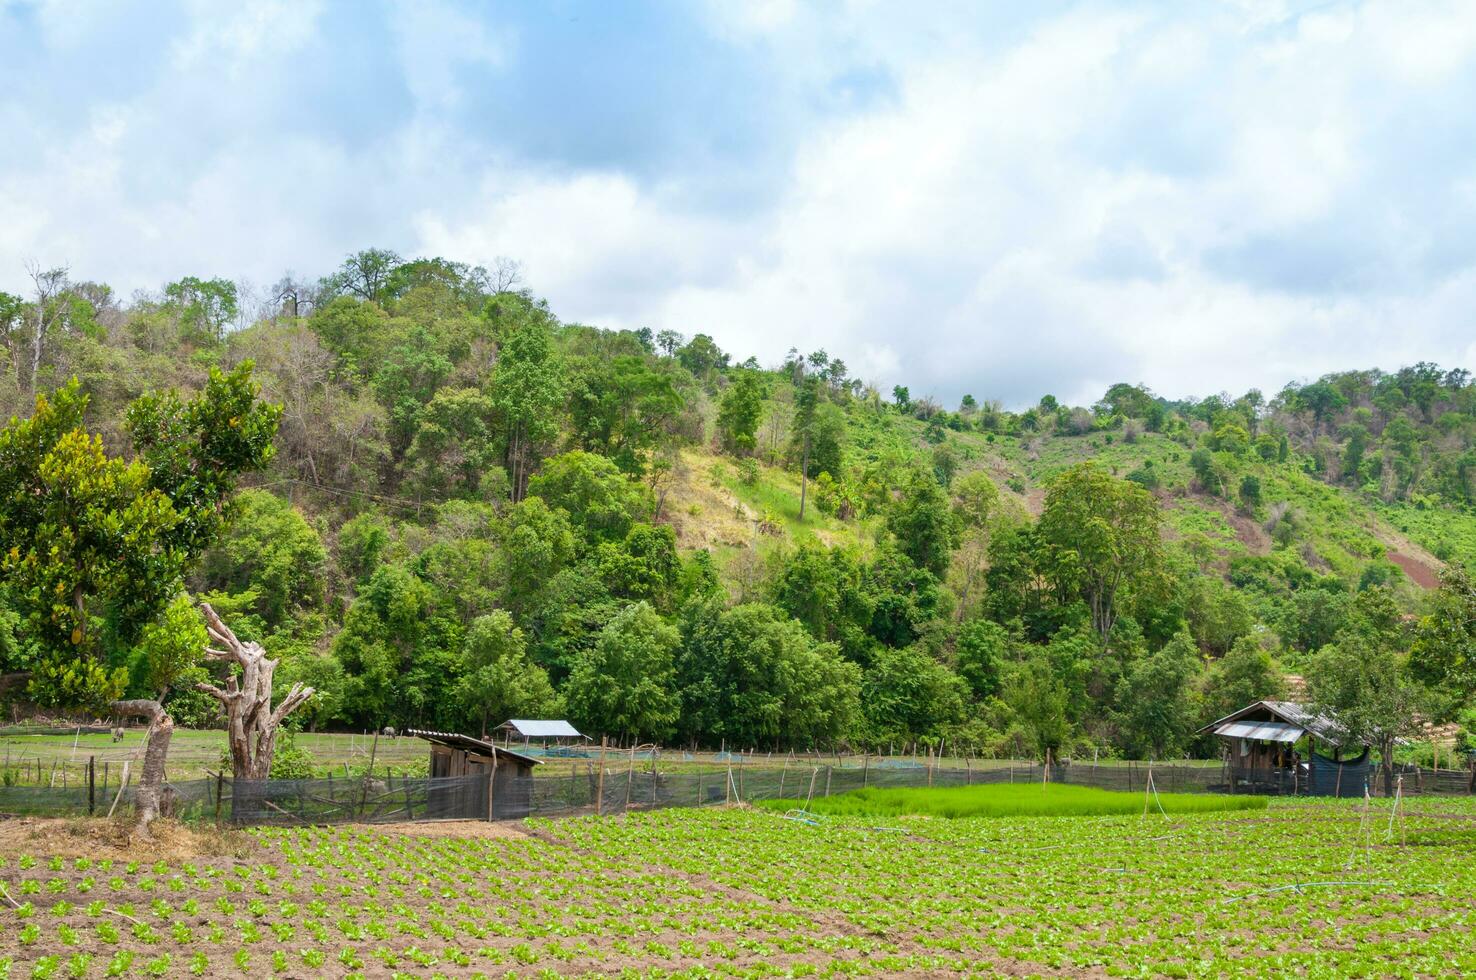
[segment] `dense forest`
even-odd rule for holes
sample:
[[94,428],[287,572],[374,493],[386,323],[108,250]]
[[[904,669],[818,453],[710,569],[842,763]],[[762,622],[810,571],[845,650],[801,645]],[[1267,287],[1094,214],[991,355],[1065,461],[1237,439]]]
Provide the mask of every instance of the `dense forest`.
[[[709,337],[566,323],[522,285],[515,263],[484,268],[369,249],[317,281],[287,277],[267,291],[190,277],[123,301],[105,285],[37,267],[17,294],[0,293],[0,410],[13,420],[0,452],[18,454],[43,421],[72,412],[120,483],[169,476],[196,509],[158,524],[178,581],[280,661],[276,684],[310,683],[318,693],[292,720],[319,728],[427,727],[480,733],[508,717],[568,716],[585,730],[625,740],[773,747],[948,745],[983,753],[1079,753],[1159,759],[1212,750],[1194,731],[1251,699],[1291,694],[1336,709],[1355,735],[1389,746],[1449,718],[1469,725],[1476,601],[1465,570],[1476,558],[1476,386],[1467,372],[1428,365],[1338,373],[1276,392],[1175,401],[1123,382],[1086,407],[1045,398],[1020,412],[972,395],[950,408],[898,385],[885,393],[855,377],[831,352],[791,350],[781,364],[737,363]],[[188,603],[156,597],[157,618],[107,594],[81,611],[71,643],[95,643],[97,684],[135,698],[160,695],[181,724],[211,725],[219,704],[191,686],[207,668],[152,669],[192,627]],[[37,631],[60,614],[36,567],[47,558],[4,543],[0,607],[0,668],[32,679],[9,696],[44,709],[65,707],[71,676]],[[0,482],[0,534],[36,517],[22,489]],[[269,448],[246,437],[226,456],[213,432],[240,433],[245,421],[276,436]],[[189,460],[164,450],[171,432],[196,431]]]

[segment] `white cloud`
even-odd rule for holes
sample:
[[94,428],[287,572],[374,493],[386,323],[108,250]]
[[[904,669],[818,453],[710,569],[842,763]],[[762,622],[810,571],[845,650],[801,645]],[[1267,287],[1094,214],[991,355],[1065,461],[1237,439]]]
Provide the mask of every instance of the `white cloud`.
[[[1087,4],[1030,23],[1020,9],[852,2],[839,11],[786,2],[708,7],[707,29],[754,56],[792,105],[823,105],[834,80],[863,76],[874,97],[809,112],[767,197],[737,207],[712,200],[708,188],[745,179],[743,148],[700,155],[718,174],[657,166],[639,176],[593,150],[575,164],[513,152],[467,117],[469,77],[497,78],[557,52],[532,51],[515,25],[491,21],[477,7],[428,2],[393,12],[379,98],[407,93],[408,109],[344,133],[281,125],[293,112],[295,73],[324,50],[327,14],[346,9],[260,1],[227,10],[200,5],[158,78],[127,91],[104,87],[73,116],[17,104],[0,107],[6,130],[34,152],[0,151],[0,266],[15,272],[24,258],[71,262],[79,275],[109,279],[123,291],[188,274],[233,274],[268,282],[284,268],[325,272],[347,251],[373,244],[485,263],[502,254],[523,260],[530,282],[566,320],[710,333],[736,354],[774,362],[793,344],[843,357],[856,375],[951,399],[965,392],[1021,403],[1046,391],[1085,402],[1115,380],[1143,381],[1170,395],[1271,386],[1336,368],[1471,359],[1467,314],[1476,298],[1476,250],[1466,233],[1476,216],[1469,107],[1476,92],[1476,10],[1461,3],[1332,3],[1302,11],[1278,0],[1211,7]],[[92,45],[86,19],[49,4],[39,14],[57,51]]]

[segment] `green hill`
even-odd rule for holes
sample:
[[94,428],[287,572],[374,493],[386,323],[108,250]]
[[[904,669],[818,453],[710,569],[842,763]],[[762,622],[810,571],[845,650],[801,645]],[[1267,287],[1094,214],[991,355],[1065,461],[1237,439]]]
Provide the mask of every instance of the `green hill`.
[[[272,468],[237,499],[230,529],[193,574],[189,586],[284,661],[278,677],[320,689],[305,718],[312,726],[478,728],[503,716],[563,713],[612,738],[740,745],[896,744],[941,738],[981,752],[1094,751],[1157,756],[1211,750],[1191,734],[1205,720],[1250,698],[1278,694],[1286,670],[1321,677],[1335,652],[1379,643],[1401,655],[1413,648],[1443,570],[1476,562],[1476,390],[1467,373],[1428,366],[1342,373],[1275,393],[1174,402],[1124,382],[1090,406],[1064,406],[1050,396],[1017,411],[969,396],[955,409],[866,385],[824,351],[738,366],[708,337],[568,325],[530,294],[492,290],[476,268],[362,252],[330,278],[282,292],[292,303],[242,316],[231,282],[188,280],[124,304],[97,283],[66,283],[70,314],[38,338],[34,305],[14,296],[0,404],[24,417],[34,397],[21,355],[41,345],[36,393],[76,376],[91,399],[86,425],[122,453],[124,407],[150,389],[200,390],[208,368],[251,361],[264,398],[284,406]],[[8,669],[27,666],[27,635],[0,597],[0,656]],[[207,723],[212,701],[177,691],[171,708],[184,722]]]

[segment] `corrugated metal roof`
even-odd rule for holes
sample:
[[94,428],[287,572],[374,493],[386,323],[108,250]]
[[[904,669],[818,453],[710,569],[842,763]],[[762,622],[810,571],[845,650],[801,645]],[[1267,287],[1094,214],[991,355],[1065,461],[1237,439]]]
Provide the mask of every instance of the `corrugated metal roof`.
[[1304,704],[1288,701],[1258,701],[1211,723],[1200,729],[1200,733],[1211,731],[1218,733],[1222,725],[1239,721],[1247,716],[1267,713],[1273,717],[1268,720],[1256,719],[1253,723],[1268,723],[1274,721],[1299,727],[1319,739],[1334,744],[1344,744],[1347,738],[1347,731],[1334,718],[1313,713]]
[[567,720],[538,720],[512,719],[499,726],[500,729],[509,729],[519,736],[527,738],[557,738],[561,737],[584,738]]
[[541,760],[522,754],[464,734],[411,729],[406,731],[408,735],[425,739],[429,741],[489,756],[495,754],[505,756],[533,765],[541,764]]
[[1304,728],[1279,722],[1266,722],[1229,722],[1216,727],[1213,733],[1225,737],[1282,742],[1295,742],[1305,734]]

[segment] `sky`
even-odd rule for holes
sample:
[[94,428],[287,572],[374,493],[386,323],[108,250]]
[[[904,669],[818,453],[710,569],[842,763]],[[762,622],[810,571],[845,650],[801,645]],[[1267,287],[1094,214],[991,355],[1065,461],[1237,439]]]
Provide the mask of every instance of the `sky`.
[[23,293],[27,262],[69,266],[74,277],[108,282],[125,296],[190,274],[269,284],[286,272],[317,277],[366,246],[490,265],[500,255],[522,262],[526,282],[566,322],[709,334],[734,355],[777,364],[791,345],[843,358],[854,376],[953,404],[965,392],[1020,408],[1046,393],[1088,404],[1115,381],[1139,382],[1168,397],[1267,390],[1342,368],[1397,368],[1420,360],[1476,368],[1476,6],[1468,2],[949,2],[733,0],[481,2],[0,0],[0,288]]

